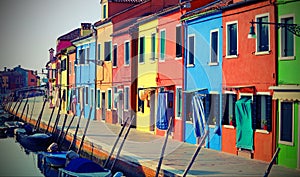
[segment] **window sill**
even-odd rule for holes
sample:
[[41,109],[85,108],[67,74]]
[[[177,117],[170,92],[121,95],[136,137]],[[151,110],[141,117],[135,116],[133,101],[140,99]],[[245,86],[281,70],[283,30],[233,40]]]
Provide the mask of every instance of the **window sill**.
[[150,64],[156,63],[156,61],[151,59],[150,60]]
[[209,125],[209,128],[215,128],[217,126],[215,125]]
[[256,129],[255,132],[264,134],[268,134],[270,133],[266,130],[260,129]]
[[113,69],[118,68],[118,66],[114,66],[112,67]]
[[235,127],[231,125],[223,125],[224,128],[231,129],[235,129]]
[[144,62],[139,62],[139,64],[143,65],[144,64],[146,63]]
[[187,68],[191,68],[196,66],[193,64],[187,64]]
[[220,64],[217,62],[211,62],[207,64],[210,66],[218,66]]
[[175,60],[181,60],[183,58],[181,57],[175,57]]
[[238,55],[226,55],[225,58],[228,59],[233,59],[238,58]]
[[295,60],[295,56],[289,56],[287,57],[279,57],[279,60]]
[[125,67],[129,67],[131,65],[128,64],[126,65],[123,66]]
[[159,61],[160,63],[165,62],[165,59],[162,60],[161,58]]
[[292,142],[282,141],[278,140],[280,141],[277,143],[290,146],[294,146],[294,143]]
[[260,52],[256,51],[255,54],[256,56],[261,55],[269,55],[270,53],[270,51],[262,51]]
[[175,119],[177,120],[181,120],[181,117],[177,117],[176,115]]

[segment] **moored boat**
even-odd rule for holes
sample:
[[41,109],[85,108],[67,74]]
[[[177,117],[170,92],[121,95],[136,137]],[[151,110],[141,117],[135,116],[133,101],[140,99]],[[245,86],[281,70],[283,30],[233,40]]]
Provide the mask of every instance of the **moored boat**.
[[37,152],[38,151],[45,151],[52,142],[52,135],[50,134],[40,133],[36,133],[31,135],[25,134],[19,134],[18,139],[19,143],[26,149],[30,150],[31,151]]

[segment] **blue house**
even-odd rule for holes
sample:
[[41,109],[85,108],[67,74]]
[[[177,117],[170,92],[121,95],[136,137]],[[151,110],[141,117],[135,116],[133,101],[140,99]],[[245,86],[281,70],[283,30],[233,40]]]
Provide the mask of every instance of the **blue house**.
[[73,40],[72,42],[76,47],[76,57],[75,66],[76,96],[77,100],[76,111],[77,116],[79,116],[82,109],[84,111],[83,116],[88,119],[90,110],[92,106],[91,119],[95,119],[95,80],[96,76],[95,69],[95,38],[92,34]]
[[209,10],[200,8],[187,13],[182,18],[183,24],[185,28],[185,42],[184,81],[184,97],[185,127],[185,142],[196,144],[203,136],[205,131],[208,130],[208,135],[205,141],[205,147],[221,151],[221,135],[222,101],[222,13],[218,10]]

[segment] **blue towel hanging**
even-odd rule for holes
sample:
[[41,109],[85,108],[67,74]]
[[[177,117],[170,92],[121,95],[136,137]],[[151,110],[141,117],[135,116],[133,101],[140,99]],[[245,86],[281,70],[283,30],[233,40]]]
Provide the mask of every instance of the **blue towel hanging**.
[[195,131],[195,135],[196,137],[200,137],[204,135],[205,131],[205,126],[206,124],[204,111],[203,100],[203,96],[197,94],[193,96],[192,101],[192,105],[193,123]]
[[167,130],[168,128],[168,120],[169,122],[167,115],[167,94],[169,93],[163,92],[158,94],[158,103],[157,118],[156,127],[159,129],[163,130]]

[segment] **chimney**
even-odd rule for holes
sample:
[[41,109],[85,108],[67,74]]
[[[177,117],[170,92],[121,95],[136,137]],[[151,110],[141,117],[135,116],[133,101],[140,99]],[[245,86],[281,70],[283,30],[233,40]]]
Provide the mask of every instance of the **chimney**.
[[81,23],[81,29],[80,33],[81,31],[80,36],[85,36],[90,34],[91,32],[91,23]]
[[21,68],[21,65],[18,65],[18,68]]
[[4,72],[8,71],[7,70],[7,67],[4,67]]
[[50,61],[53,61],[54,54],[54,50],[55,49],[51,48],[49,50],[49,57]]

